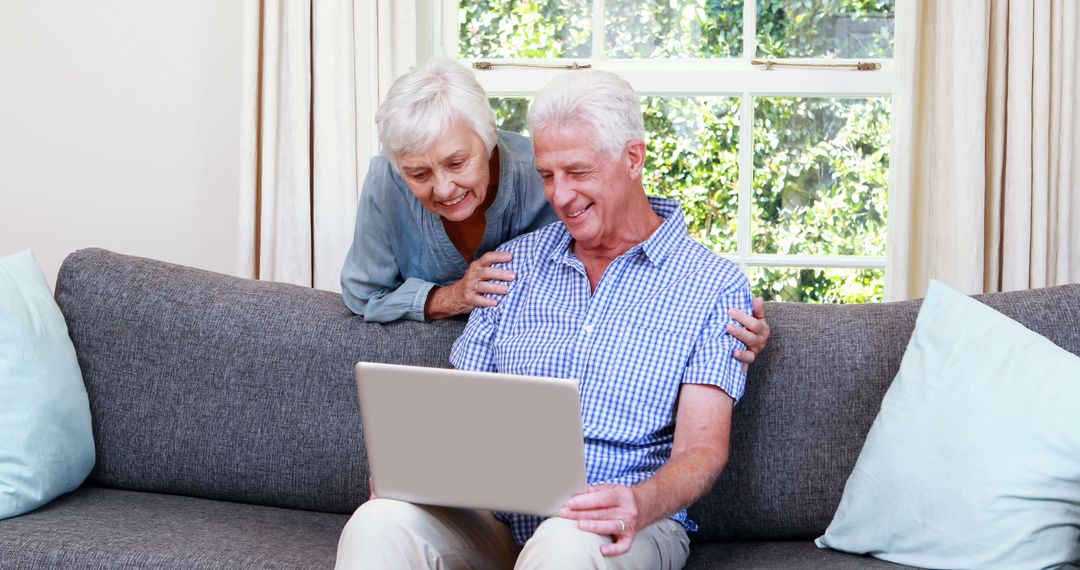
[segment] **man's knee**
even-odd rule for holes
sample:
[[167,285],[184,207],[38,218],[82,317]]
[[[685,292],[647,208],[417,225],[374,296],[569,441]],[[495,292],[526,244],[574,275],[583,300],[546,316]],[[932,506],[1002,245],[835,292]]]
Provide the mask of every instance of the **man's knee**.
[[338,568],[486,568],[510,568],[518,551],[508,528],[489,513],[465,509],[419,506],[405,502],[383,499],[374,499],[361,506],[354,514],[342,532],[338,550]]
[[606,562],[600,551],[600,546],[612,542],[610,537],[580,530],[576,521],[562,518],[550,518],[540,525],[534,534],[525,545],[518,559],[517,569],[548,568],[606,568]]
[[425,515],[421,508],[409,503],[385,499],[373,499],[363,504],[356,510],[343,529],[338,543],[337,568],[391,568],[398,564],[417,562],[413,559],[417,551],[415,527]]
[[409,535],[409,529],[425,516],[423,510],[415,505],[405,502],[387,499],[372,499],[361,505],[354,513],[342,531],[341,542],[357,540],[371,542],[378,542]]

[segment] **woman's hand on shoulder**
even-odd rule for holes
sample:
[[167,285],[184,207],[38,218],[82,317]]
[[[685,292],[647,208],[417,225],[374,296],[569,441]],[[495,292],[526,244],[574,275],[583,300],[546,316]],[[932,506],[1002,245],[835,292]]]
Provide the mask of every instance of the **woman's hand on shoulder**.
[[508,291],[507,282],[513,281],[516,275],[510,270],[491,267],[495,264],[506,263],[512,261],[512,255],[506,252],[492,251],[471,262],[463,278],[452,284],[435,290],[429,298],[425,313],[426,317],[431,320],[446,318],[461,314],[466,314],[476,307],[495,307],[499,302],[484,295],[505,295]]
[[731,309],[730,314],[740,325],[730,324],[727,329],[727,333],[746,344],[746,350],[736,350],[733,356],[743,364],[744,370],[753,362],[758,354],[764,349],[771,332],[770,328],[765,319],[763,300],[760,296],[752,300],[753,316],[745,314],[737,309]]

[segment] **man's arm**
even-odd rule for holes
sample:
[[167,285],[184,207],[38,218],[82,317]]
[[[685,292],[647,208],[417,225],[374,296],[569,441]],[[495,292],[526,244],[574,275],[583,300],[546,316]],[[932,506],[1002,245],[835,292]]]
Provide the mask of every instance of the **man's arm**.
[[616,541],[600,547],[604,556],[616,556],[629,551],[638,530],[682,509],[708,493],[727,462],[731,422],[734,400],[722,390],[714,386],[701,384],[684,384],[680,390],[673,447],[670,459],[653,477],[631,488],[614,485],[593,486],[585,493],[570,499],[559,516],[579,521],[579,529],[599,534],[616,536]]

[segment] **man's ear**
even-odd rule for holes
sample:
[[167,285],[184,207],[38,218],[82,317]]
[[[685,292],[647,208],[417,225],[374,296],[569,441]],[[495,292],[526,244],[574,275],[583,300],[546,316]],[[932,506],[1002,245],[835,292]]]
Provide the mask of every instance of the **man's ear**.
[[624,156],[629,161],[629,165],[631,177],[635,179],[641,177],[643,170],[646,150],[644,141],[639,140],[627,142]]

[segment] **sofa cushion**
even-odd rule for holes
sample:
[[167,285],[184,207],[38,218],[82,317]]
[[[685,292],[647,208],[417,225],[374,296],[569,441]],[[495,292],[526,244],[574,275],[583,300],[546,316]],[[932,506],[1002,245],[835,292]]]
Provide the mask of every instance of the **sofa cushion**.
[[141,568],[180,569],[254,568],[331,568],[334,563],[338,538],[349,516],[259,506],[168,495],[84,487],[32,513],[0,522],[0,558],[5,569],[36,568]]
[[0,519],[28,512],[81,485],[94,466],[95,454],[87,396],[72,343],[62,314],[53,298],[49,286],[29,250],[0,258]]
[[953,568],[1049,568],[1080,560],[1080,409],[1080,358],[1067,352],[1001,314],[935,281],[930,286],[899,372],[887,394],[849,480],[833,522],[817,544],[849,552],[870,553],[879,558],[904,563]]
[[353,368],[358,360],[447,367],[450,345],[464,327],[464,321],[376,324],[351,314],[337,294],[290,285],[241,279],[190,268],[93,249],[76,252],[64,261],[57,284],[57,300],[68,322],[89,395],[98,460],[88,482],[104,487],[168,493],[328,512],[351,513],[367,496],[367,471]]
[[813,541],[799,541],[747,542],[693,544],[685,570],[770,570],[787,569],[810,570],[900,570],[913,567],[904,566],[867,557],[817,549]]
[[[815,305],[766,303],[766,315],[773,331],[767,347],[751,367],[745,396],[735,408],[729,463],[711,493],[691,508],[690,514],[702,530],[690,535],[693,541],[764,539],[781,540],[812,539],[822,535],[831,520],[884,394],[897,372],[920,306],[919,300],[893,303],[860,305]],[[1080,284],[1050,288],[983,295],[974,297],[1076,355],[1080,350]]]

